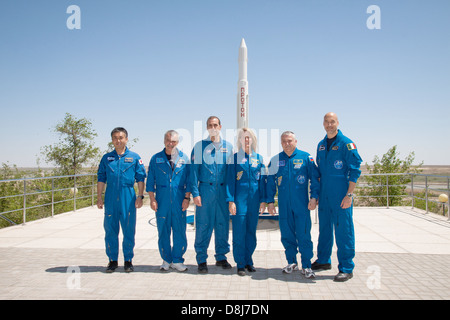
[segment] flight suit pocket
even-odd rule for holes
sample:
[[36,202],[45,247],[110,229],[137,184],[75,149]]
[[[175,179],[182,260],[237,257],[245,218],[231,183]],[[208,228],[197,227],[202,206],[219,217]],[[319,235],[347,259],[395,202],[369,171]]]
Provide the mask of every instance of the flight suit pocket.
[[130,187],[134,186],[135,178],[134,170],[131,169],[134,167],[134,163],[126,163],[126,165],[124,169],[122,170],[123,178],[123,184]]

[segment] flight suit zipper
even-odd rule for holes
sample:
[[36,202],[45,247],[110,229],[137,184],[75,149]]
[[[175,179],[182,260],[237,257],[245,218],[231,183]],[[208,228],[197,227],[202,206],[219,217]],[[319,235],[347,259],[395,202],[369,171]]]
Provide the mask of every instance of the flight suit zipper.
[[120,186],[121,168],[121,158],[122,157],[118,156],[118,163],[117,182],[116,186],[117,190],[117,201],[119,201],[120,195]]

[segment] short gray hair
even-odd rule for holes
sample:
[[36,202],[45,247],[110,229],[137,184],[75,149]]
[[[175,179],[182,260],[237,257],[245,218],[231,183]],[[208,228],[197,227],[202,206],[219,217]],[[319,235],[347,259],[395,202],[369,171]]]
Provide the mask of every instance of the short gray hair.
[[290,135],[294,137],[296,140],[296,138],[295,134],[291,131],[286,131],[282,133],[281,136],[282,137],[286,135]]
[[179,139],[179,135],[177,131],[173,130],[169,130],[165,133],[164,138],[165,141],[166,137],[166,136],[170,135],[170,137],[176,136],[178,141]]

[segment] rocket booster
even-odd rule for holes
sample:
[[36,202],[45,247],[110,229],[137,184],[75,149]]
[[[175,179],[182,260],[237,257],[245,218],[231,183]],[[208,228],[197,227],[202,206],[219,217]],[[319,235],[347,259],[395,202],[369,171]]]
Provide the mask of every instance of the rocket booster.
[[249,110],[248,82],[247,79],[247,63],[248,61],[246,44],[244,39],[242,39],[240,44],[238,61],[239,65],[239,79],[238,83],[237,104],[237,129],[244,128],[244,127],[248,128]]

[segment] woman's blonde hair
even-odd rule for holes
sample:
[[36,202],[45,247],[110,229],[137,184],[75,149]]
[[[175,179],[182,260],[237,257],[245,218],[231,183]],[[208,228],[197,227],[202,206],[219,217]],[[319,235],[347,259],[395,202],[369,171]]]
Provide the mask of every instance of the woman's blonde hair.
[[253,131],[248,128],[240,128],[238,132],[237,143],[237,147],[238,151],[244,148],[244,147],[241,142],[242,136],[246,133],[248,132],[252,140],[252,142],[250,146],[251,151],[257,151],[257,139]]

